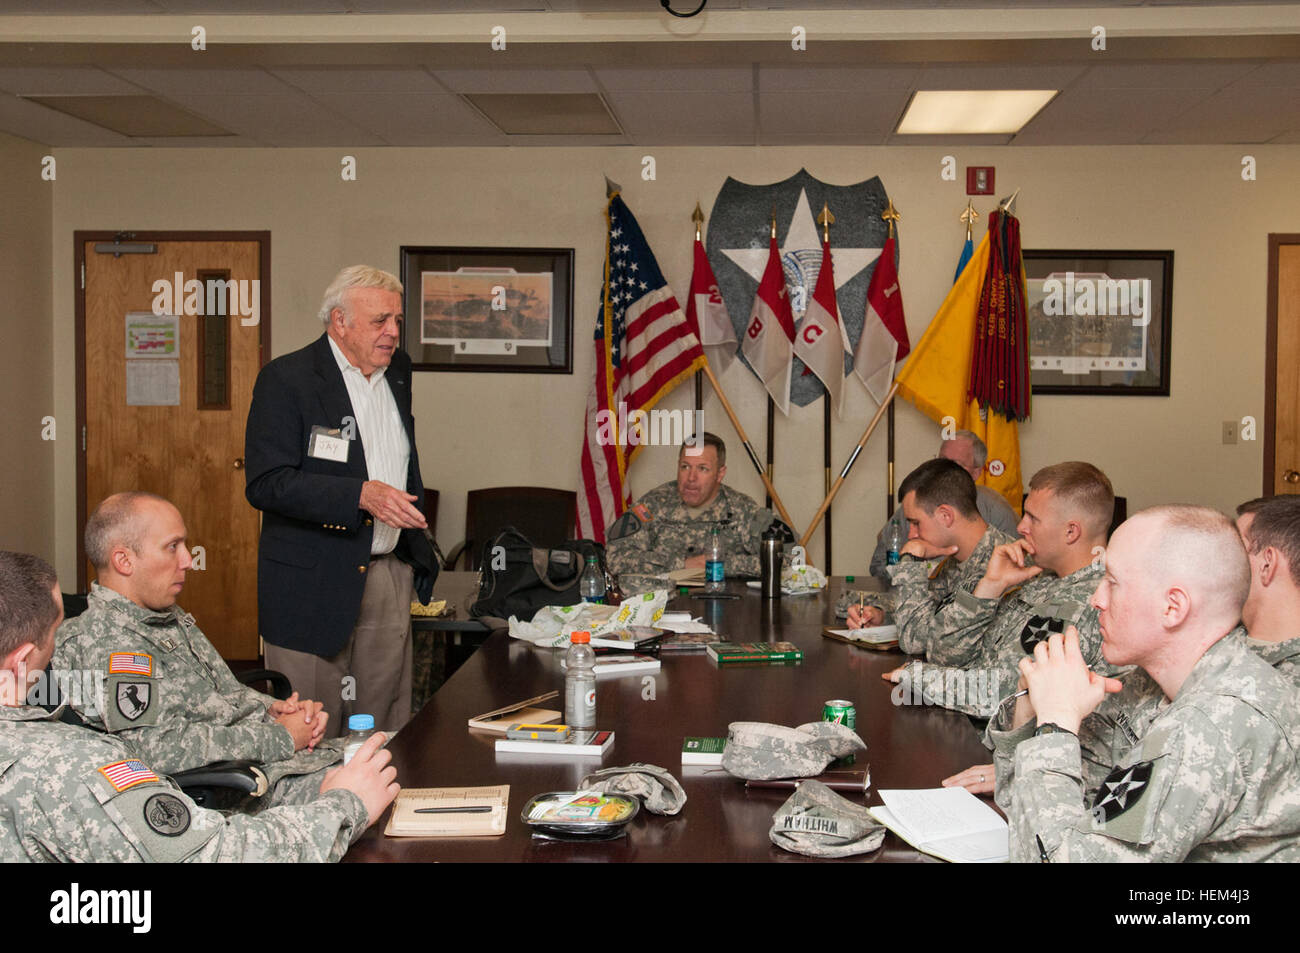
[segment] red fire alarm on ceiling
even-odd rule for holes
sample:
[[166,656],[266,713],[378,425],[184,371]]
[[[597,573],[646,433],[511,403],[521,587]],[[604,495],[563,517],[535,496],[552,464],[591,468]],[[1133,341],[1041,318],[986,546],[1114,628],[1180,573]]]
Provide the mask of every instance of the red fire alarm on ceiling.
[[967,177],[967,195],[989,195],[994,193],[995,184],[995,167],[967,167],[966,171]]

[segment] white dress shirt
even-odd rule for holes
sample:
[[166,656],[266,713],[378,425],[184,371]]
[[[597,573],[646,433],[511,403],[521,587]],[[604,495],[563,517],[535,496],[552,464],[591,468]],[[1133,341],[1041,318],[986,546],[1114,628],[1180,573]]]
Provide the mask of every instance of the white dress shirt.
[[[347,388],[356,421],[356,429],[363,445],[369,479],[385,483],[405,492],[410,456],[410,445],[393,394],[385,379],[386,368],[377,368],[368,380],[357,366],[352,365],[331,336],[329,343]],[[396,547],[401,531],[375,518],[371,552],[372,556],[390,553]]]

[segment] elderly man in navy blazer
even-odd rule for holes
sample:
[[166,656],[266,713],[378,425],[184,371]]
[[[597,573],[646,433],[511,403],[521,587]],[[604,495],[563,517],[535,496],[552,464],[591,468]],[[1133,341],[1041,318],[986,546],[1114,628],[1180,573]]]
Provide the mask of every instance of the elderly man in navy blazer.
[[324,702],[333,731],[345,731],[347,714],[372,714],[379,728],[396,729],[410,719],[412,657],[409,616],[412,593],[428,602],[437,569],[421,509],[423,492],[411,411],[411,360],[398,346],[403,303],[401,282],[387,272],[357,264],[341,271],[326,290],[319,315],[326,332],[312,344],[268,363],[257,378],[246,431],[247,500],[263,513],[258,566],[259,623],[268,667],[285,672],[300,695]]

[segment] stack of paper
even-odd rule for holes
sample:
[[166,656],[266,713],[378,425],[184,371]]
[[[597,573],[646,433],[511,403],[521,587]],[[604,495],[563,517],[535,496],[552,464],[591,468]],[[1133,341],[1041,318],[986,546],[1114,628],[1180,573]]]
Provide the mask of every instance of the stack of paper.
[[996,811],[963,787],[913,790],[883,790],[879,792],[884,805],[868,808],[872,815],[914,848],[947,861],[961,863],[985,863],[1006,862],[1009,858],[1009,836],[1007,823]]

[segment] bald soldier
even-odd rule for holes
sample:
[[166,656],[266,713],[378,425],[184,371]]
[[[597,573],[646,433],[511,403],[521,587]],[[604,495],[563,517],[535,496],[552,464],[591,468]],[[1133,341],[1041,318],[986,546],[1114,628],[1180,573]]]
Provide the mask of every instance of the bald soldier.
[[1087,793],[1077,734],[1085,717],[1122,684],[1089,671],[1073,630],[1051,636],[1019,665],[1028,688],[1016,716],[1035,723],[1035,735],[1016,746],[1008,816],[1013,861],[1294,861],[1300,859],[1300,770],[1292,738],[1300,738],[1294,684],[1248,648],[1238,620],[1250,589],[1250,569],[1235,526],[1223,515],[1203,507],[1167,506],[1142,511],[1119,528],[1108,549],[1106,572],[1091,601],[1098,610],[1106,660],[1113,665],[1136,665],[1152,679],[1168,700],[1090,798]]
[[775,520],[771,509],[761,508],[752,498],[723,484],[726,471],[726,448],[724,442],[713,433],[704,433],[702,446],[683,445],[679,451],[676,480],[664,483],[643,496],[627,513],[617,519],[607,530],[606,557],[611,570],[617,574],[663,574],[679,568],[704,568],[714,528],[718,530],[724,550],[724,562],[726,574],[758,576],[761,536]]
[[241,684],[189,614],[177,604],[191,562],[182,514],[164,498],[141,492],[126,492],[105,498],[86,523],[86,553],[97,569],[85,612],[59,628],[56,668],[99,672],[101,690],[96,697],[73,699],[76,712],[90,727],[116,734],[158,770],[169,774],[227,760],[258,761],[271,786],[266,804],[311,798],[319,788],[322,770],[342,757],[342,741],[322,741],[328,716],[318,703],[293,696],[282,702]]
[[[1300,497],[1284,496],[1247,501],[1238,507],[1236,525],[1248,554],[1251,572],[1250,591],[1240,615],[1248,634],[1246,645],[1277,670],[1295,679],[1300,671],[1300,637],[1295,637],[1296,619],[1300,618],[1300,590],[1293,567],[1300,561]],[[1123,691],[1106,697],[1081,723],[1079,738],[1086,791],[1095,792],[1113,766],[1136,744],[1140,735],[1167,702],[1162,688],[1138,668],[1123,678]],[[989,725],[984,743],[995,751],[996,799],[1004,809],[1010,804],[1007,789],[1012,777],[1015,746],[1031,734],[1032,727],[1012,699],[1007,699]],[[946,785],[960,784],[979,794],[994,790],[994,775],[979,765],[942,782]],[[988,783],[979,782],[982,774]]]
[[381,734],[369,740],[347,766],[326,773],[311,804],[274,807],[256,815],[227,816],[199,807],[162,772],[140,757],[119,738],[60,722],[61,709],[50,711],[28,703],[28,686],[39,680],[54,651],[54,633],[63,616],[60,590],[52,568],[35,556],[0,551],[0,724],[0,765],[4,765],[0,794],[0,861],[79,862],[330,861],[339,859],[353,841],[382,814],[399,790]]

